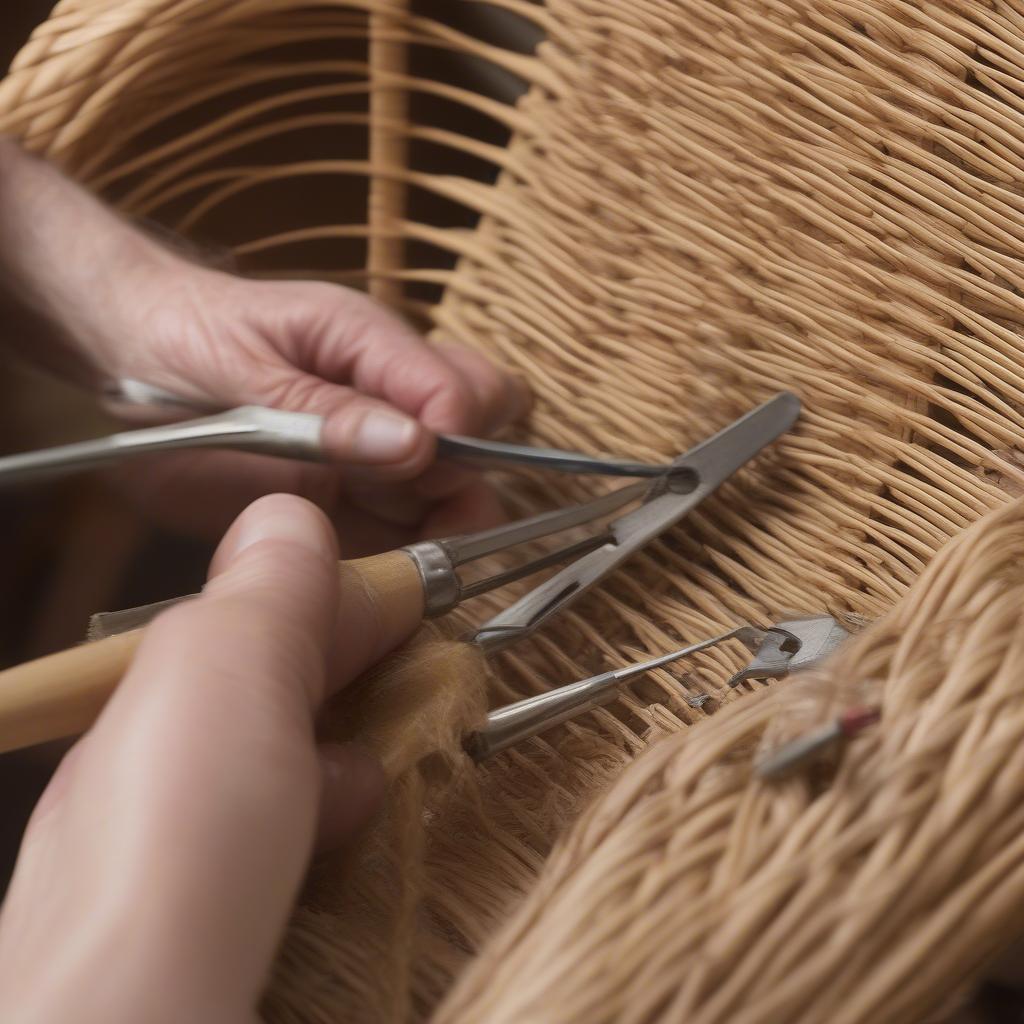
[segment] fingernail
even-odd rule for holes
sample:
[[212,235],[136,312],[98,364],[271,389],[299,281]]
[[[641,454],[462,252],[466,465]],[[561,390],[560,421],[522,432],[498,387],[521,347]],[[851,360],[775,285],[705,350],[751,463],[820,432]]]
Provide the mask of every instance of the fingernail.
[[258,500],[248,507],[238,520],[230,538],[230,557],[232,561],[246,549],[257,543],[269,540],[299,545],[326,557],[336,557],[332,533],[325,523],[322,513],[311,504],[303,499],[288,495],[270,495]]
[[413,453],[422,430],[418,422],[396,411],[385,409],[372,409],[363,418],[353,440],[351,455],[358,460],[368,462],[398,462],[408,457]]

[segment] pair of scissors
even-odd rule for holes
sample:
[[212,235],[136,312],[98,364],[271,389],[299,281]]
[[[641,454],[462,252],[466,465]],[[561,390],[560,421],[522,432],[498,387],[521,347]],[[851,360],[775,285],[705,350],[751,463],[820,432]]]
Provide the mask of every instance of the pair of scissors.
[[[798,398],[784,391],[669,463],[654,479],[635,481],[590,501],[544,513],[475,534],[421,542],[380,555],[339,564],[347,585],[358,583],[373,601],[405,609],[408,618],[440,616],[466,600],[554,565],[569,562],[548,579],[471,632],[464,640],[489,654],[529,636],[606,577],[626,559],[680,521],[757,454],[793,426],[801,410]],[[148,619],[168,603],[102,617],[92,631],[97,640],[0,673],[0,751],[71,734],[87,728],[127,668]],[[637,507],[598,527],[581,540],[568,543],[526,563],[475,582],[465,584],[458,570],[480,558],[572,528],[594,523],[635,502]]]

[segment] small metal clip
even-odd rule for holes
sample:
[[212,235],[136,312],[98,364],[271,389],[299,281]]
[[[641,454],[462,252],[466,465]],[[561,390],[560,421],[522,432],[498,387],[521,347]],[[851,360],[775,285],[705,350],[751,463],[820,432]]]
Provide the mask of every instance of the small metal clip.
[[734,687],[745,681],[777,678],[819,662],[830,654],[848,638],[849,633],[832,615],[817,615],[788,620],[778,623],[766,637],[752,662],[730,679],[729,685]]

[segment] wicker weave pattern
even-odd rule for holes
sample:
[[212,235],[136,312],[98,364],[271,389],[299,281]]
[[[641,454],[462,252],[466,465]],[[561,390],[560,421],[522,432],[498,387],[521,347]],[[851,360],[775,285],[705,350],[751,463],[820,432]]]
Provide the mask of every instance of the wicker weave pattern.
[[[437,1022],[630,1022],[651,1021],[835,1024],[922,1020],[948,997],[957,980],[1018,933],[1024,898],[1024,806],[1020,799],[1024,703],[1019,670],[1024,651],[1024,504],[1017,502],[966,531],[938,557],[896,610],[857,639],[823,672],[738,702],[719,713],[711,728],[685,730],[655,746],[586,814],[551,860],[526,904],[462,979]],[[883,702],[885,727],[855,740],[840,762],[779,785],[751,784],[753,761],[760,753],[858,702]]]
[[[788,610],[851,612],[873,618],[893,609],[941,545],[1020,489],[1019,439],[1024,433],[1021,155],[1023,13],[1018,4],[834,0],[644,0],[626,5],[556,0],[542,8],[514,0],[494,4],[539,24],[548,35],[536,58],[501,50],[391,3],[295,3],[284,0],[64,0],[0,89],[1,123],[132,212],[230,246],[245,267],[366,282],[367,270],[342,247],[365,238],[375,290],[421,313],[409,293],[379,283],[435,282],[447,290],[431,317],[440,335],[479,345],[528,374],[539,397],[527,436],[542,443],[650,457],[671,455],[783,386],[799,391],[807,407],[799,430],[547,634],[500,660],[491,700],[507,699],[742,621],[764,621]],[[500,762],[481,775],[480,804],[436,803],[415,859],[425,867],[405,894],[404,942],[357,997],[332,920],[346,905],[323,878],[298,924],[273,1005],[280,1019],[396,1019],[427,1014],[459,967],[531,887],[553,841],[587,799],[653,741],[710,715],[736,695],[722,690],[736,652],[707,653],[681,681],[659,672],[612,708]],[[489,62],[521,77],[531,88],[516,108],[407,69],[404,49],[413,43]],[[396,122],[407,108],[396,94],[443,96],[513,133],[507,148],[428,124]],[[471,155],[501,170],[496,185],[399,165],[403,136]],[[476,230],[448,229],[407,217],[407,189],[426,190],[482,216]],[[367,174],[376,182],[365,211],[303,206],[300,198],[319,180],[343,191]],[[517,512],[580,495],[580,485],[555,481],[511,495]],[[342,139],[366,131],[365,152],[318,153],[317,126]],[[427,242],[460,257],[455,271],[389,243]],[[302,49],[328,38],[355,49],[327,60]],[[703,744],[724,743],[725,716],[702,727]],[[911,1020],[904,1005],[864,1020]],[[646,1004],[635,1020],[656,1019],[665,1007]],[[950,965],[947,989],[973,964]],[[271,185],[297,204],[267,203]],[[699,711],[685,697],[710,696]],[[668,841],[663,856],[684,856]]]

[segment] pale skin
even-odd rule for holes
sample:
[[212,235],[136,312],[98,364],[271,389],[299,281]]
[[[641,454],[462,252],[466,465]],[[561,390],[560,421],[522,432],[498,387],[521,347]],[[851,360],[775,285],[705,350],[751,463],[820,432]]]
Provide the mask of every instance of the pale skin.
[[422,535],[481,528],[501,517],[495,498],[475,475],[433,462],[435,432],[484,435],[524,414],[529,400],[522,383],[467,349],[430,347],[406,325],[358,293],[317,282],[255,282],[197,265],[127,223],[53,169],[0,138],[0,274],[25,352],[89,384],[131,377],[192,399],[225,406],[254,403],[324,414],[331,465],[315,466],[235,453],[182,454],[153,462],[127,480],[143,504],[188,529],[223,532],[202,597],[162,615],[149,630],[126,677],[95,725],[67,755],[31,819],[0,915],[0,1018],[25,1024],[254,1021],[272,960],[314,849],[347,842],[372,813],[384,787],[380,769],[356,746],[317,747],[313,724],[322,701],[407,637],[417,623],[408,611],[375,609],[340,587],[336,559],[383,550]]
[[66,757],[31,819],[0,919],[0,1020],[31,1024],[117,1024],[121,1022],[224,1024],[255,1021],[266,977],[316,840],[333,845],[346,840],[371,812],[384,784],[372,759],[354,746],[316,748],[313,721],[322,700],[384,654],[415,627],[415,620],[378,615],[356,592],[339,593],[336,542],[329,521],[313,505],[294,496],[274,495],[259,500],[242,514],[220,544],[203,596],[160,617],[148,631],[134,663],[95,726]]
[[6,324],[3,340],[93,386],[130,377],[192,400],[224,407],[255,404],[325,415],[324,439],[332,467],[234,453],[182,454],[121,471],[146,507],[175,525],[219,536],[248,501],[275,490],[301,494],[321,506],[336,524],[346,557],[392,547],[420,536],[491,526],[501,515],[494,496],[475,474],[434,462],[434,434],[443,432],[484,436],[521,417],[529,406],[529,394],[521,379],[501,371],[479,353],[457,345],[430,345],[398,318],[356,291],[316,281],[253,281],[199,265],[127,223],[51,167],[0,136],[0,282],[16,300],[18,314],[32,313],[27,323]]

